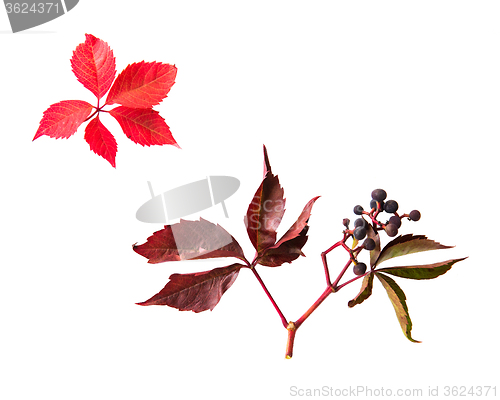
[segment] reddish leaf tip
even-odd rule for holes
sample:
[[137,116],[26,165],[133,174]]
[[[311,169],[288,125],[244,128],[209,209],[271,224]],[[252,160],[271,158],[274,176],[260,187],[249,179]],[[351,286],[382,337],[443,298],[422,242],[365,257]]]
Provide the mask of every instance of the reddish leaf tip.
[[266,147],[267,146],[263,145],[264,159],[264,178],[267,174],[268,173],[272,173],[270,164]]

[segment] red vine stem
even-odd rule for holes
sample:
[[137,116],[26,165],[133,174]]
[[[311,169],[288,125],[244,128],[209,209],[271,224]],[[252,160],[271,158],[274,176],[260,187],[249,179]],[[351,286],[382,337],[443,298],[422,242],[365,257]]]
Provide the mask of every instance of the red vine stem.
[[[255,276],[279,315],[283,325],[288,330],[288,335],[286,349],[286,359],[292,358],[293,352],[293,348],[296,332],[305,321],[323,302],[330,294],[335,293],[345,286],[373,272],[372,270],[368,271],[364,274],[356,277],[340,285],[339,283],[356,256],[362,250],[362,246],[355,249],[350,249],[346,244],[347,239],[354,233],[350,230],[345,230],[343,238],[325,251],[321,253],[321,258],[323,263],[327,287],[321,295],[297,321],[290,321],[288,322],[257,272],[253,263],[250,267]],[[326,255],[338,247],[343,247],[349,254],[349,259],[333,283],[331,281]],[[365,213],[370,216],[375,225],[380,223],[372,217],[371,213]],[[381,211],[375,210],[375,216]]]
[[286,319],[275,301],[265,285],[260,276],[256,270],[255,267],[251,268],[251,269],[257,279],[261,285],[266,294],[273,305],[275,309],[278,313],[280,317],[284,327],[286,328],[288,327],[288,323]]

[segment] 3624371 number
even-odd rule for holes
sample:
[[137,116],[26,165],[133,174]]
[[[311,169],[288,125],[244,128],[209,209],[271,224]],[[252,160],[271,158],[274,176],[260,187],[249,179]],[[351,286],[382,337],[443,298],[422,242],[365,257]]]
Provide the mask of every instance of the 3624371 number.
[[464,386],[444,386],[444,396],[451,396],[455,397],[460,396],[478,396],[476,397],[486,396],[490,395],[495,396],[497,395],[496,386],[472,386],[468,387]]
[[8,14],[13,13],[17,14],[40,13],[51,13],[51,11],[59,14],[59,3],[45,3],[39,2],[41,3],[35,3],[31,4],[25,3],[5,3],[6,8]]

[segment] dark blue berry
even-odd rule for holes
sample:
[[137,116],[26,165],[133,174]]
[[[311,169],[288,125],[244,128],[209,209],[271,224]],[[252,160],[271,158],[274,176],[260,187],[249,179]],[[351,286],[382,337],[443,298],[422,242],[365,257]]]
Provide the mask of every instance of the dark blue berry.
[[393,224],[394,225],[399,229],[401,226],[401,218],[395,215],[393,216],[391,216],[389,220],[389,224]]
[[366,238],[363,243],[363,247],[367,250],[371,250],[375,249],[376,245],[375,241],[371,238]]
[[364,210],[362,206],[360,205],[356,205],[353,210],[356,215],[362,215],[362,214]]
[[367,224],[366,222],[363,218],[359,218],[354,221],[354,225],[355,229],[357,227],[365,227],[365,229]]
[[372,191],[371,195],[374,200],[381,202],[385,200],[387,196],[387,193],[382,189],[376,189]]
[[354,237],[358,240],[361,240],[365,238],[366,236],[366,229],[362,226],[356,227],[353,233]]
[[366,271],[367,267],[365,263],[361,263],[361,262],[354,265],[353,270],[354,274],[358,275],[363,275]]
[[384,207],[384,211],[388,213],[395,213],[398,209],[398,204],[396,201],[392,200],[389,200],[385,202]]
[[387,226],[386,224],[385,230],[388,236],[392,237],[396,236],[398,232],[398,228],[394,225],[390,223]]
[[414,221],[418,221],[421,217],[421,215],[419,211],[417,210],[412,210],[409,215],[410,219]]

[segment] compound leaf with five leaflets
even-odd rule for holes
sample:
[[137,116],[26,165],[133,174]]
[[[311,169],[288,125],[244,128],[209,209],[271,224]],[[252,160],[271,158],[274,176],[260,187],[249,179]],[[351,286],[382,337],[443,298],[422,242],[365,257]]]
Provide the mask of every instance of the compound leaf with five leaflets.
[[[118,121],[122,129],[129,139],[143,146],[160,145],[172,145],[180,148],[163,118],[152,107],[158,104],[166,97],[175,81],[177,69],[174,65],[143,61],[129,65],[118,76],[115,81],[116,65],[113,52],[107,43],[87,33],[85,42],[78,45],[74,51],[71,60],[72,69],[78,81],[96,96],[97,102],[96,108],[86,102],[77,100],[62,101],[52,105],[45,111],[33,140],[45,135],[54,138],[68,138],[75,133],[80,125],[96,114],[107,111],[103,110],[103,106],[117,103],[121,105],[108,112]],[[105,159],[114,167],[117,148],[115,139],[98,117],[90,122],[85,131],[85,140],[89,143],[91,150]],[[106,103],[100,107],[100,100],[109,90]],[[90,115],[93,108],[95,108],[94,114]]]

